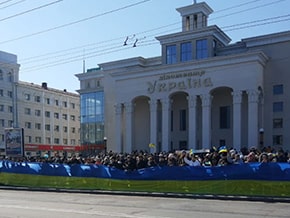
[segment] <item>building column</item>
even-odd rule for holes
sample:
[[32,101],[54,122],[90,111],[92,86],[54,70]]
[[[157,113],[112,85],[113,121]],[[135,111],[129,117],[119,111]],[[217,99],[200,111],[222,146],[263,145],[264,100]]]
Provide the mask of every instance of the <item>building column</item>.
[[251,146],[257,147],[258,145],[258,103],[259,95],[258,91],[254,90],[249,90],[247,91],[248,97],[248,147],[253,147]]
[[233,144],[234,148],[238,151],[240,151],[241,147],[241,114],[242,96],[242,91],[238,90],[239,91],[234,91],[232,92],[233,100]]
[[202,96],[201,94],[202,106],[202,148],[207,149],[209,149],[211,146],[211,106],[212,96],[209,94],[203,94]]
[[115,125],[116,143],[115,148],[117,151],[118,152],[123,152],[122,145],[122,128],[121,123],[122,115],[121,117],[122,111],[122,104],[119,103],[115,105]]
[[155,145],[155,148],[150,148],[151,152],[154,153],[152,152],[156,149],[157,143],[157,102],[158,104],[157,99],[152,99],[149,101],[150,107],[150,143]]
[[133,104],[131,102],[127,102],[124,104],[125,108],[125,145],[124,152],[131,153],[132,151],[133,146],[132,145],[132,122],[133,108]]
[[194,95],[192,95],[187,97],[188,103],[188,144],[189,148],[191,148],[196,149],[196,101],[197,97]]
[[162,109],[162,151],[169,151],[169,142],[170,144],[169,137],[169,124],[170,116],[169,118],[170,106],[170,99],[168,98],[163,98],[165,99],[161,99]]

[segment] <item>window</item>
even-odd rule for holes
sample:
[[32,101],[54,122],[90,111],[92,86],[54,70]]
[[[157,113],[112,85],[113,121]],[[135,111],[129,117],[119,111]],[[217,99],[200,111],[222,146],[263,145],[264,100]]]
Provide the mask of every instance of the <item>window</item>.
[[30,136],[26,136],[26,142],[31,143],[32,141],[32,137]]
[[31,110],[32,109],[28,108],[23,109],[26,110],[23,112],[27,115],[30,115],[31,114]]
[[7,91],[8,97],[12,98],[13,96],[13,95],[12,91],[8,91],[8,93]]
[[3,72],[4,71],[0,70],[0,80],[3,80]]
[[63,114],[62,116],[64,120],[67,120],[67,114]]
[[54,130],[57,132],[59,132],[59,125],[55,125]]
[[283,136],[281,135],[273,135],[273,145],[282,145],[283,141]]
[[35,123],[35,129],[36,129],[40,130],[41,128],[41,123]]
[[37,143],[41,143],[41,137],[35,137],[35,142]]
[[0,119],[0,126],[3,127],[5,126],[5,120],[4,119]]
[[273,88],[273,95],[279,95],[283,94],[283,85],[281,84],[277,85],[274,85]]
[[28,93],[24,94],[25,100],[29,101],[30,99],[30,94],[26,94]]
[[12,120],[8,120],[8,125],[9,127],[13,127],[13,121]]
[[196,59],[203,59],[208,57],[208,55],[207,40],[205,39],[201,40],[197,40],[196,43]]
[[183,109],[179,111],[180,118],[179,122],[180,120],[180,128],[179,126],[181,132],[182,131],[186,131],[186,111],[187,110]]
[[8,82],[13,82],[13,75],[10,71],[8,74]]
[[63,106],[66,107],[67,107],[67,102],[65,101],[63,101]]
[[48,98],[46,98],[46,104],[50,105],[48,104],[50,104],[50,99]]
[[72,127],[71,130],[72,133],[75,133],[75,127]]
[[31,123],[29,122],[25,122],[25,128],[30,129],[31,129]]
[[173,64],[177,62],[177,52],[176,45],[169,45],[171,46],[167,46],[166,49],[166,63],[169,64]]
[[0,134],[0,141],[4,142],[5,137],[4,134]]
[[188,16],[186,16],[185,27],[186,27],[186,31],[189,31],[190,29],[190,17]]
[[56,98],[55,100],[55,105],[58,106],[59,104],[59,102]]
[[0,105],[0,111],[3,112],[4,112],[4,105]]
[[75,139],[71,139],[71,145],[75,145],[76,143]]
[[224,106],[220,107],[220,129],[229,129],[230,127],[230,106]]
[[50,125],[48,124],[45,125],[45,130],[50,131]]
[[283,102],[274,102],[273,105],[273,112],[283,112]]
[[54,142],[55,144],[59,144],[59,138],[54,138]]
[[273,120],[273,128],[276,128],[274,129],[279,128],[283,128],[283,119],[281,118],[276,118],[274,119]]
[[70,118],[72,121],[75,121],[75,116],[73,115],[71,115]]
[[40,116],[41,115],[41,111],[37,109],[35,111],[35,116]]
[[64,132],[66,133],[68,129],[67,126],[64,126],[63,129]]
[[4,93],[2,89],[0,89],[0,96],[4,96]]
[[54,117],[55,119],[59,119],[59,113],[54,113]]
[[8,112],[13,113],[13,107],[12,106],[8,106]]
[[68,140],[67,139],[63,139],[63,144],[67,145],[68,144]]
[[184,62],[192,60],[192,43],[190,42],[185,42],[187,43],[182,43],[181,46],[181,62]]
[[45,117],[50,118],[50,112],[49,111],[45,111]]
[[46,144],[51,144],[51,138],[50,137],[46,137]]
[[41,101],[41,97],[39,96],[35,96],[34,99],[35,102],[40,102]]
[[72,109],[75,109],[75,103],[70,103]]

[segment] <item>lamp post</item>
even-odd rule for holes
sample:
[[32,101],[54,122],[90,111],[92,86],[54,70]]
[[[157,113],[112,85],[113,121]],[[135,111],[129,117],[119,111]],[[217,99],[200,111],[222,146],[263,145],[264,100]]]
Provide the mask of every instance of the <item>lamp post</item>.
[[104,144],[105,155],[107,152],[107,138],[106,136],[103,138]]
[[259,141],[260,149],[263,149],[264,145],[264,130],[265,129],[261,128],[259,130],[260,137],[259,135]]

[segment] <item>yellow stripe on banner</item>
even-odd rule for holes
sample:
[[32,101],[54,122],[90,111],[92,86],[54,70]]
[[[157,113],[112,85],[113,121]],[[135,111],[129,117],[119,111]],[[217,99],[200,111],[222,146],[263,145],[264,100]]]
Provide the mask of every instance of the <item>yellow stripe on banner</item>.
[[290,181],[272,181],[242,180],[222,180],[200,181],[176,181],[154,180],[120,180],[108,179],[92,178],[70,177],[50,176],[4,173],[0,173],[0,184],[10,186],[16,186],[38,188],[54,188],[67,189],[90,190],[122,191],[133,192],[149,192],[189,194],[208,195],[221,195],[244,196],[256,196],[279,197],[290,197]]

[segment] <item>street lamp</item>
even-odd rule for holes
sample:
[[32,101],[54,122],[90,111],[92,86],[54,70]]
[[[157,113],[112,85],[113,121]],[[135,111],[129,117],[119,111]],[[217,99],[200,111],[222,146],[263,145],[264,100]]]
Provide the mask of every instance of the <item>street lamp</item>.
[[260,136],[260,140],[259,141],[260,145],[260,149],[263,149],[264,145],[264,129],[262,128],[259,129]]
[[103,138],[104,144],[105,155],[107,152],[107,138],[106,136]]

